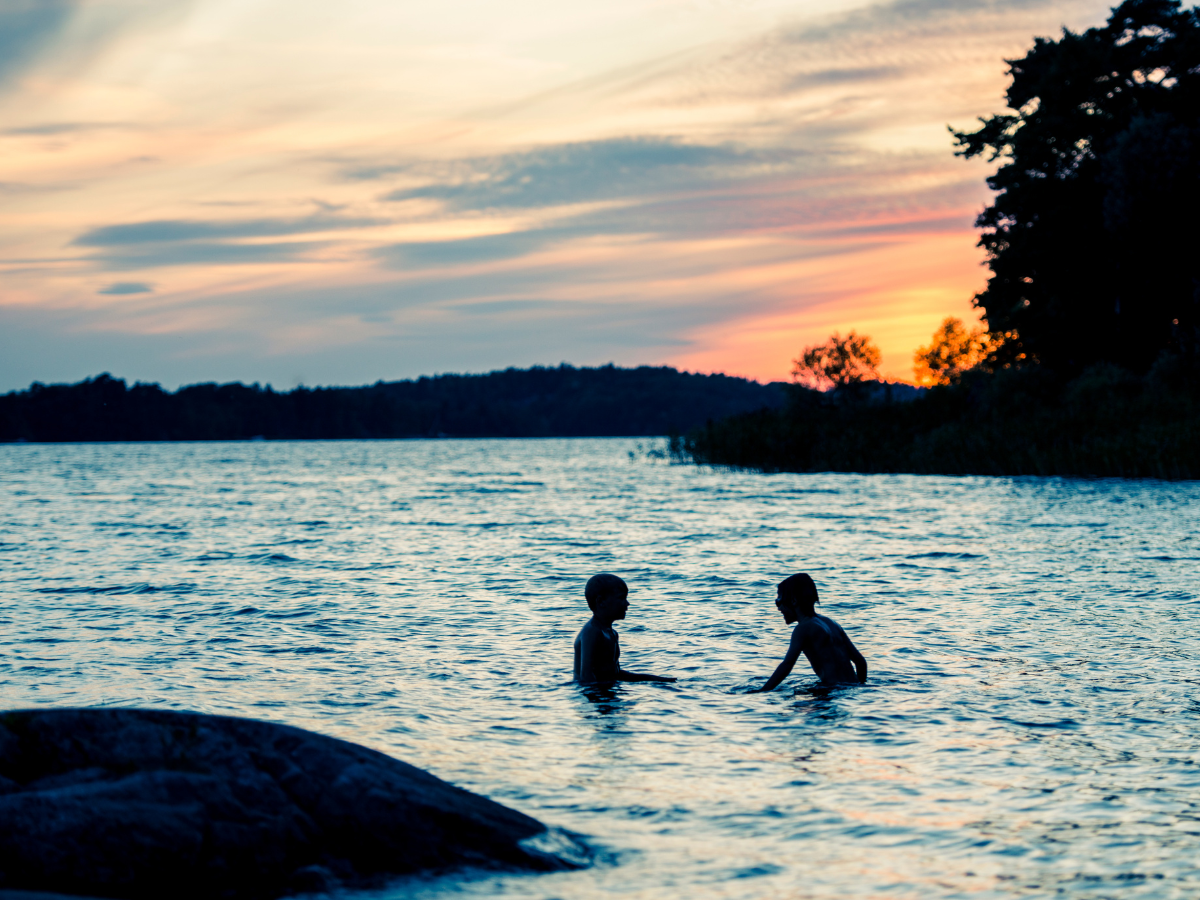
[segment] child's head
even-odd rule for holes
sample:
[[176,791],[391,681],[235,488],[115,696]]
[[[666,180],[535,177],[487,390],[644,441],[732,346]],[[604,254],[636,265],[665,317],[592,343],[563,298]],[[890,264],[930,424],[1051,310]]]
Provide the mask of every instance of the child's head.
[[585,586],[585,599],[593,613],[597,612],[598,608],[608,600],[619,599],[624,600],[628,594],[628,588],[624,580],[617,576],[607,573],[602,573],[591,577]]
[[809,575],[804,573],[799,573],[791,576],[778,584],[777,589],[777,604],[781,603],[796,607],[811,614],[815,604],[819,602],[817,590],[813,581]]

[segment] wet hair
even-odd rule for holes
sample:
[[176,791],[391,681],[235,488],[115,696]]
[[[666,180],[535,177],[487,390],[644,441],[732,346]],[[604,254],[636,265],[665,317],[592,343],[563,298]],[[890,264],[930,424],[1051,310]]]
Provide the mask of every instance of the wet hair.
[[589,578],[585,588],[585,598],[590,609],[595,610],[596,604],[615,594],[628,593],[628,588],[624,580],[614,574],[602,573]]
[[790,576],[778,584],[779,595],[784,599],[800,605],[810,607],[819,602],[817,590],[813,581],[807,573],[799,573]]

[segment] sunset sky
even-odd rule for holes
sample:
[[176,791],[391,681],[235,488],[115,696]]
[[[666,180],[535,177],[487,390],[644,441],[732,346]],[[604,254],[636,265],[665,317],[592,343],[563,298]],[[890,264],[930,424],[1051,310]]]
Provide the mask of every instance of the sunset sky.
[[847,0],[505,0],[337,0],[0,0],[0,391],[109,373],[171,387],[196,381],[347,384],[537,364],[657,364],[778,381],[802,347],[853,327],[881,345],[885,375],[911,380],[912,353],[948,314],[975,319],[969,300],[986,278],[972,220],[990,198],[983,180],[994,164],[956,159],[947,129],[1003,109],[1005,58],[1023,55],[1035,36],[1103,24],[1111,3],[1088,0],[908,0],[869,4]]

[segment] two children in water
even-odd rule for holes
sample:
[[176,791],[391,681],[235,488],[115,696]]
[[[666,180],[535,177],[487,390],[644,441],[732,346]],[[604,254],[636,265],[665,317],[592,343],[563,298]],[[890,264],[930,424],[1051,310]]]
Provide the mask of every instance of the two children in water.
[[[819,601],[816,587],[809,575],[800,573],[790,576],[777,586],[776,605],[787,624],[795,624],[787,654],[766,683],[754,692],[772,690],[790,674],[800,654],[804,653],[822,683],[866,682],[868,664],[839,624],[829,618],[815,613],[814,606]],[[574,646],[574,678],[579,683],[622,681],[675,682],[676,678],[630,672],[621,668],[619,640],[612,623],[624,618],[629,607],[627,585],[620,577],[607,573],[594,576],[586,584],[585,597],[593,615],[576,638]]]

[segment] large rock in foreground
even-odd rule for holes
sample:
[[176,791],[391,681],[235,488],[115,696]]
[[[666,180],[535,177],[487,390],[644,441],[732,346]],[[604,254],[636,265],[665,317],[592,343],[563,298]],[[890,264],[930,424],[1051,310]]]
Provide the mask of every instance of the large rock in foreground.
[[546,840],[547,830],[540,822],[370,749],[291,727],[229,717],[134,709],[79,709],[0,713],[0,886],[120,898],[271,898],[291,892],[370,883],[385,875],[461,865],[507,866],[538,869],[564,868],[570,864],[533,846]]

